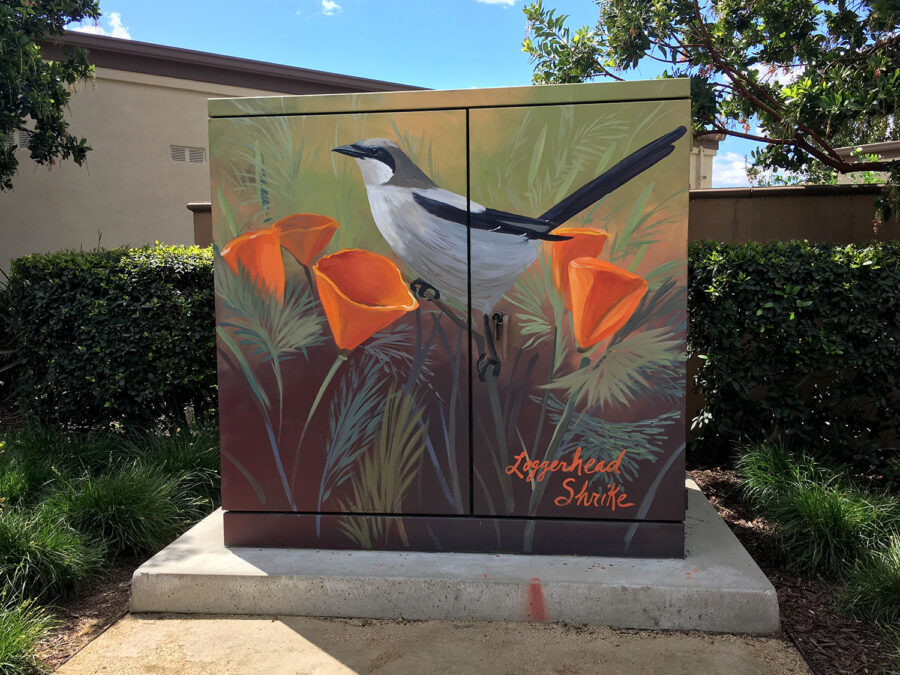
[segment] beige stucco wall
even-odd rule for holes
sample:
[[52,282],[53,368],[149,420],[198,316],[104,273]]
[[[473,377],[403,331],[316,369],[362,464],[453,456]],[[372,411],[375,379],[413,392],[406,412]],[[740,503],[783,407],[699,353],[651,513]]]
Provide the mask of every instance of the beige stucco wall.
[[840,186],[810,186],[698,190],[691,192],[689,240],[707,239],[736,242],[805,239],[816,242],[855,243],[877,240],[900,240],[900,219],[895,218],[881,224],[876,234],[872,226],[875,216],[875,201],[880,188],[876,186]]
[[210,200],[208,157],[206,163],[175,162],[170,159],[170,145],[207,148],[207,98],[270,95],[274,92],[97,68],[95,82],[81,84],[71,99],[69,119],[74,134],[84,136],[93,148],[84,166],[79,167],[70,161],[60,162],[51,169],[34,163],[23,148],[18,151],[20,163],[12,192],[0,193],[0,268],[7,270],[11,259],[29,253],[98,246],[137,245],[159,240],[169,243],[192,243],[194,238],[192,215],[185,207],[188,202]]

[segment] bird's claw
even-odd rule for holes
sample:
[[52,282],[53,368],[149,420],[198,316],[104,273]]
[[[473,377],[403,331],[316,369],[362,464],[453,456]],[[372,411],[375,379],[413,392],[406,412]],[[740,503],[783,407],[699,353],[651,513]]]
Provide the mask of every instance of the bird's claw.
[[[431,301],[439,300],[441,297],[440,293],[437,288],[436,288],[421,278],[418,278],[411,282],[409,286],[412,292],[419,297]],[[430,291],[432,295],[428,295]]]
[[495,379],[499,377],[501,365],[499,358],[482,353],[479,356],[476,365],[477,373],[478,371],[479,381],[483,382],[486,381],[486,374],[490,368],[492,370],[492,374]]

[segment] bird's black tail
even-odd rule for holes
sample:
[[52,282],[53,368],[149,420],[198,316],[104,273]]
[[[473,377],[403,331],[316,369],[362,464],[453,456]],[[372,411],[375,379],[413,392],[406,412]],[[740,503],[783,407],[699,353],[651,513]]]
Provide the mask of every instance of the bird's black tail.
[[572,193],[539,217],[539,219],[551,222],[558,226],[654,165],[674,151],[674,142],[681,138],[687,130],[683,125],[679,127],[630,154],[604,173]]

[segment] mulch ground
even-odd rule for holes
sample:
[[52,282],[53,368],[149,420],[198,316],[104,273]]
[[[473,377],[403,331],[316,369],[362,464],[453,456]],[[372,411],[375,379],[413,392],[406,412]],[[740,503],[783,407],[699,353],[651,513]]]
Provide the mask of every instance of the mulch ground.
[[59,623],[41,642],[38,648],[38,655],[52,670],[58,667],[127,613],[131,579],[137,564],[116,568],[104,579],[96,583],[86,594],[71,602],[57,607],[55,614]]
[[837,673],[880,673],[897,672],[897,665],[891,658],[891,650],[874,627],[840,614],[836,608],[836,587],[827,583],[801,578],[791,573],[779,556],[775,544],[773,528],[764,519],[753,518],[742,505],[736,475],[729,470],[691,470],[691,475],[704,493],[776,588],[779,601],[782,630],[800,651],[812,671],[818,675]]

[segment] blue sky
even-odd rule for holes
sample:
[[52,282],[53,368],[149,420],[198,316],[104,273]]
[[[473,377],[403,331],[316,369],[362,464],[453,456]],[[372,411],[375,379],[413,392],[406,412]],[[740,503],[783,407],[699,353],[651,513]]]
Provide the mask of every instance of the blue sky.
[[[87,30],[147,42],[440,89],[524,85],[530,83],[532,70],[527,56],[520,49],[526,26],[521,0],[261,0],[238,2],[234,0],[159,0],[153,3],[135,0],[99,0],[104,15],[98,26],[87,26]],[[714,173],[714,187],[747,185],[743,171],[744,157],[755,144],[730,138],[721,144]],[[545,0],[545,5],[570,16],[570,26],[595,23],[598,10],[591,0]],[[628,79],[648,79],[658,75],[656,63],[627,74]]]

